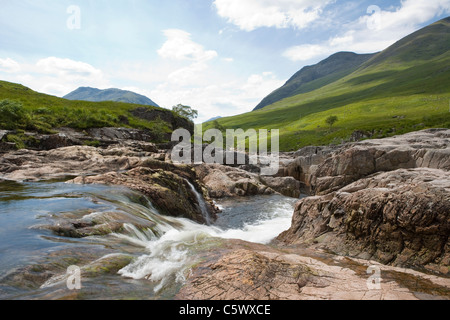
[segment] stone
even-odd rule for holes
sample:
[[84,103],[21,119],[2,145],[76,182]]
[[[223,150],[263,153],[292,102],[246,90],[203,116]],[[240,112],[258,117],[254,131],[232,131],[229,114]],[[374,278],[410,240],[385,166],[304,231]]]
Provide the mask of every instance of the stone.
[[380,172],[426,167],[435,169],[450,170],[450,129],[429,129],[389,138],[369,140],[332,147],[307,147],[293,154],[281,162],[281,167],[278,176],[291,176],[310,188],[310,193],[316,195],[324,195],[338,190],[346,185],[375,173]]
[[382,278],[380,287],[375,289],[368,287],[369,280],[368,267],[373,266],[374,262],[339,257],[326,253],[296,248],[286,248],[278,249],[271,246],[261,245],[235,240],[229,240],[217,250],[208,252],[198,258],[201,262],[195,265],[188,274],[186,282],[177,295],[175,299],[186,300],[338,300],[418,300],[423,298],[446,299],[450,296],[450,279],[434,276],[411,270],[379,265],[375,266],[379,268]]
[[439,169],[420,168],[407,170],[403,169],[377,174],[350,184],[333,193],[322,196],[309,197],[300,201],[296,207],[291,228],[279,236],[278,240],[290,245],[295,244],[309,244],[320,243],[316,246],[325,248],[338,254],[356,257],[361,256],[395,266],[420,267],[430,265],[448,266],[450,262],[449,240],[450,230],[450,173]]
[[265,194],[274,194],[275,191],[262,183],[258,175],[236,168],[214,164],[204,164],[202,165],[195,166],[195,170],[198,177],[206,186],[211,197],[214,198],[221,198],[237,196],[251,196]]
[[[154,169],[147,167],[138,167],[123,173],[112,172],[100,175],[87,177],[82,176],[68,182],[79,184],[94,184],[117,185],[123,186],[141,193],[148,197],[161,214],[177,217],[184,217],[201,223],[205,223],[206,219],[196,196],[192,191],[185,178],[174,172],[161,169]],[[209,215],[214,219],[217,210],[213,202],[206,197],[205,201]],[[160,163],[167,168],[172,165]],[[196,182],[198,191],[202,189]],[[152,162],[154,166],[157,162]]]

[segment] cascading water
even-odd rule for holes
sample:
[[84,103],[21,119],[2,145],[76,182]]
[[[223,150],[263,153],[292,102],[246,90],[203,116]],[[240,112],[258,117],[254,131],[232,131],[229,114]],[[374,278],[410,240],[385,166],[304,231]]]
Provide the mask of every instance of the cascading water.
[[195,194],[197,202],[198,202],[202,215],[205,220],[208,226],[212,224],[212,220],[205,201],[202,195],[198,192],[194,186],[189,180],[185,179],[185,181],[189,186],[192,192]]
[[[218,219],[213,225],[202,225],[186,219],[161,216],[148,200],[139,194],[124,188],[99,186],[81,186],[59,183],[41,184],[28,183],[14,186],[17,190],[0,194],[0,263],[1,270],[6,270],[4,274],[31,263],[36,263],[40,257],[52,256],[52,259],[60,259],[57,253],[61,249],[61,259],[65,257],[67,248],[73,249],[82,256],[79,263],[90,265],[88,253],[91,249],[95,253],[93,260],[102,262],[117,254],[132,255],[132,259],[117,271],[119,276],[100,277],[83,284],[90,287],[92,292],[90,298],[104,297],[107,291],[109,298],[128,297],[126,291],[137,292],[141,290],[144,297],[170,297],[173,288],[182,284],[192,265],[196,263],[195,258],[197,251],[213,249],[219,239],[238,239],[258,243],[267,243],[290,226],[295,200],[279,196],[266,196],[219,201],[217,205],[223,210]],[[55,219],[69,219],[80,218],[84,221],[105,217],[112,212],[122,212],[124,217],[131,217],[118,232],[79,239],[51,236],[48,231],[34,227]],[[32,297],[57,297],[55,288],[65,285],[60,273],[55,277],[48,279],[40,289],[34,292],[28,293]],[[200,207],[204,206],[205,219],[209,217],[203,197],[195,189],[193,185],[188,183],[198,198]],[[134,217],[150,222],[153,227],[143,227],[135,222]],[[17,289],[6,287],[3,292],[12,292],[17,293]],[[0,298],[2,295],[2,274],[0,274]],[[149,287],[153,294],[148,293]]]

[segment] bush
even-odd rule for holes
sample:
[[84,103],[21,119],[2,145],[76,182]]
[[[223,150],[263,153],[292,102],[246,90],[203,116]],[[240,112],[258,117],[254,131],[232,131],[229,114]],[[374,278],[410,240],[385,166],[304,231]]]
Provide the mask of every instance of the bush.
[[25,129],[30,119],[29,113],[24,109],[23,105],[19,102],[7,99],[0,101],[0,128],[8,130]]

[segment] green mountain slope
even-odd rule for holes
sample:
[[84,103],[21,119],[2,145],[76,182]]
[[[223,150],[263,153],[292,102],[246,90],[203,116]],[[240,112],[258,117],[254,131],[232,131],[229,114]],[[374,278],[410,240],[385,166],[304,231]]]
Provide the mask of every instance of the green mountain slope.
[[[450,16],[401,40],[389,48],[379,53],[359,67],[356,71],[333,82],[311,91],[292,96],[267,106],[263,109],[237,116],[219,119],[220,125],[229,128],[280,129],[280,144],[283,151],[295,150],[303,146],[336,143],[351,139],[353,133],[357,130],[370,137],[384,137],[432,127],[450,127]],[[326,119],[331,116],[337,116],[339,120],[332,128],[326,124]],[[204,125],[205,130],[211,127],[211,122]]]
[[[169,110],[157,107],[118,102],[100,102],[74,101],[36,92],[22,85],[8,82],[0,81],[0,129],[13,130],[31,130],[43,133],[51,133],[55,129],[62,127],[68,127],[82,130],[91,128],[112,127],[123,127],[143,129],[147,129],[159,136],[181,127],[192,130],[193,124]],[[3,105],[4,100],[12,101]],[[14,107],[17,103],[20,107]]]
[[108,89],[102,90],[94,88],[86,87],[81,87],[63,97],[64,98],[70,100],[76,100],[96,102],[109,101],[129,103],[135,104],[152,106],[159,107],[155,102],[148,98],[142,95],[129,91],[122,90],[118,89]]
[[319,63],[313,66],[308,66],[303,68],[290,79],[289,79],[285,85],[278,89],[262,100],[254,110],[258,110],[286,98],[318,89],[350,74],[356,70],[365,62],[374,56],[374,54],[359,55],[351,52],[341,52],[333,55]]

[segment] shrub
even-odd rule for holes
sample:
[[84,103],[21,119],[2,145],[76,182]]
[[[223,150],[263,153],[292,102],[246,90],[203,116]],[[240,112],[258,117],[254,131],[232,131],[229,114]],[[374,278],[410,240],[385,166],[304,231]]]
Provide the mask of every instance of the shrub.
[[24,108],[23,105],[19,102],[7,99],[0,101],[0,128],[8,130],[14,130],[22,128],[22,129],[26,128],[31,116],[29,114]]

